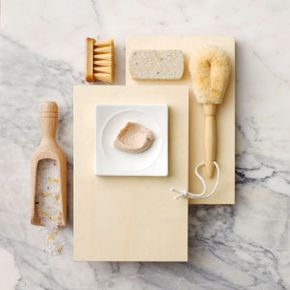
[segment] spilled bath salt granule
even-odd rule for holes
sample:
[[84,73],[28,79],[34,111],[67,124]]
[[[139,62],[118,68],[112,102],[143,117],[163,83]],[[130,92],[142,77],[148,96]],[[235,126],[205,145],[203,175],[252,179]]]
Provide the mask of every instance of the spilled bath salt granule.
[[61,223],[62,215],[62,205],[60,189],[59,169],[56,161],[52,159],[42,159],[38,164],[37,170],[36,193],[36,208],[40,217],[42,226],[45,226],[45,232],[46,238],[45,247],[46,251],[53,255],[58,255],[61,253],[64,243],[63,239],[59,236],[59,224]]

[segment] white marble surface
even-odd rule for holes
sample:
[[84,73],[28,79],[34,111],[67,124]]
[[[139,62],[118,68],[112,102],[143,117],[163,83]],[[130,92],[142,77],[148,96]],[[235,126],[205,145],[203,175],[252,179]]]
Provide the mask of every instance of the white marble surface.
[[[288,0],[256,1],[250,0],[238,1],[222,0],[218,1],[160,0],[133,1],[93,0],[2,0],[0,46],[0,184],[0,289],[38,290],[45,289],[61,290],[126,289],[251,289],[290,289],[290,226],[289,222],[290,206],[290,123],[289,119],[290,93],[290,4]],[[63,255],[59,257],[48,257],[42,250],[43,244],[40,229],[29,225],[30,177],[30,157],[39,141],[40,133],[38,124],[39,106],[43,100],[55,100],[60,104],[61,116],[59,132],[61,144],[69,158],[71,175],[72,168],[72,86],[83,82],[82,78],[84,43],[84,37],[114,38],[117,46],[117,83],[124,84],[124,45],[126,35],[135,34],[222,34],[235,36],[237,41],[237,206],[193,206],[190,211],[189,253],[191,260],[187,263],[90,263],[72,261],[72,231],[70,226],[62,233],[67,243]]]

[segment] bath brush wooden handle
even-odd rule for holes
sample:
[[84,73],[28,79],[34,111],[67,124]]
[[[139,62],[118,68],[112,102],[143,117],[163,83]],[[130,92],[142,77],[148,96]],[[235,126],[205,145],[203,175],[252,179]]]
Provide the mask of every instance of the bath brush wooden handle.
[[214,169],[214,165],[213,161],[217,160],[216,159],[217,142],[216,123],[216,105],[209,104],[205,104],[204,106],[203,104],[205,122],[204,133],[204,146],[205,162],[206,174],[208,178],[211,178],[213,174]]

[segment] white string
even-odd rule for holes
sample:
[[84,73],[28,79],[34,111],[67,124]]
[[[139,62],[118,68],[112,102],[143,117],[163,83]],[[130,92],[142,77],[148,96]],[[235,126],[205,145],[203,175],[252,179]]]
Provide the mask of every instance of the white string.
[[170,191],[178,194],[174,197],[174,199],[178,199],[182,197],[184,197],[194,199],[202,199],[207,198],[213,195],[216,190],[217,186],[218,187],[220,179],[220,169],[218,163],[215,161],[212,162],[214,163],[216,170],[217,174],[216,175],[216,181],[214,186],[211,191],[207,194],[205,194],[207,190],[206,182],[199,172],[199,169],[200,167],[205,165],[205,163],[203,162],[199,164],[195,167],[195,174],[202,184],[203,188],[202,192],[200,193],[191,193],[185,190],[178,190],[174,188],[170,188]]

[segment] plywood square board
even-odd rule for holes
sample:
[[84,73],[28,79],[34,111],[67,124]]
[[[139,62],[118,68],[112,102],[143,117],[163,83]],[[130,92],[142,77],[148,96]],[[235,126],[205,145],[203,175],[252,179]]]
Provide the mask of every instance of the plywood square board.
[[[175,85],[188,86],[190,94],[189,107],[190,113],[189,136],[190,134],[189,151],[189,190],[194,193],[201,191],[201,184],[194,174],[194,167],[198,164],[203,161],[203,115],[202,106],[197,103],[192,91],[192,84],[188,67],[190,57],[201,47],[207,45],[215,45],[224,49],[228,54],[230,58],[232,66],[232,71],[229,86],[222,105],[218,107],[217,119],[218,133],[217,158],[221,171],[220,183],[215,194],[209,198],[205,199],[188,200],[190,204],[235,204],[235,42],[232,37],[218,36],[155,36],[133,36],[128,38],[126,44],[126,84],[129,85]],[[130,55],[132,51],[138,49],[178,49],[183,52],[185,59],[185,71],[181,80],[171,81],[136,81],[131,77],[128,66]],[[214,184],[214,179],[206,181],[211,188]]]
[[[184,187],[188,182],[188,88],[180,86],[140,86],[136,87],[112,86],[75,86],[74,91],[74,249],[74,259],[80,261],[187,261],[188,238],[188,204],[186,199],[177,200],[173,199],[174,194],[168,190],[171,186]],[[164,177],[104,176],[96,176],[95,171],[96,149],[96,105],[107,105],[125,104],[129,105],[146,104],[167,104],[169,109],[169,175]]]

